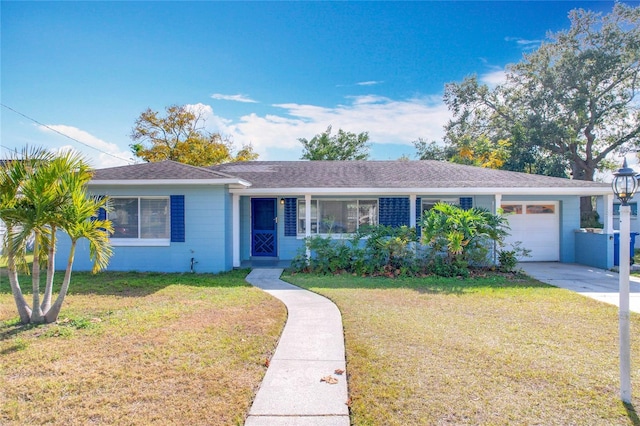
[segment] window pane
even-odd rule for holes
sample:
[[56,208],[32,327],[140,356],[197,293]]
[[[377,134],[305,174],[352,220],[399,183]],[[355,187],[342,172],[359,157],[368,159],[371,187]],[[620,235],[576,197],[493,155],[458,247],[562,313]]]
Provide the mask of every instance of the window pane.
[[503,214],[522,214],[522,205],[518,204],[502,204],[501,207],[503,211]]
[[[319,233],[342,233],[347,232],[348,224],[348,220],[347,203],[342,201],[319,201],[320,220],[319,229],[320,227]],[[355,213],[354,216],[354,222],[355,220]]]
[[[306,223],[306,202],[303,200],[299,200],[298,205],[298,234],[306,234],[306,229],[305,225]],[[317,225],[317,200],[311,200],[311,233],[313,234],[318,232]]]
[[111,201],[112,210],[108,214],[108,219],[111,220],[114,230],[112,238],[138,238],[138,198],[113,198]]
[[141,216],[140,225],[141,227],[140,238],[170,238],[169,199],[143,199],[140,200],[140,211]]
[[422,202],[422,208],[421,213],[423,217],[424,215],[424,213],[432,209],[439,201],[440,200],[431,200],[423,199]]
[[[628,203],[630,207],[632,217],[633,216],[637,216],[637,203],[633,202],[634,203]],[[613,206],[613,215],[615,216],[619,216],[620,212],[619,213],[620,208],[620,204],[614,203]]]
[[362,201],[359,201],[359,207],[358,211],[359,215],[358,220],[358,226],[369,225],[374,226],[378,224],[378,202],[374,200],[366,200]]
[[526,209],[527,214],[551,214],[555,213],[555,206],[553,205],[528,205],[527,204]]

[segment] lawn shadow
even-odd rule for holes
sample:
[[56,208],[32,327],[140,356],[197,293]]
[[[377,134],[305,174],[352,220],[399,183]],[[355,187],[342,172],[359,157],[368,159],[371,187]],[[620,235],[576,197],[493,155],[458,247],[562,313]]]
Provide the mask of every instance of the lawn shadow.
[[633,404],[629,403],[623,402],[623,404],[627,413],[627,415],[631,421],[634,426],[640,426],[640,418],[637,413]]
[[[107,271],[96,274],[85,272],[76,272],[72,274],[68,295],[103,295],[127,297],[139,297],[153,294],[169,286],[176,285],[207,288],[216,287],[251,287],[244,279],[250,270],[233,270],[233,271],[217,274],[179,273],[114,272]],[[25,297],[30,296],[32,287],[31,276],[27,275],[19,275],[19,282]],[[5,273],[0,280],[0,294],[11,294],[11,288]],[[59,291],[64,273],[63,271],[57,271],[54,281],[54,298]],[[46,271],[41,277],[41,288],[44,287]]]
[[[43,324],[36,325],[32,324],[24,324],[20,323],[14,324],[8,324],[5,322],[4,324],[0,322],[0,341],[4,341],[17,336],[24,332],[31,330],[36,327],[43,325]],[[15,343],[13,346],[3,349],[5,350],[0,351],[0,355],[5,355],[11,353],[16,352],[23,349],[19,343]]]

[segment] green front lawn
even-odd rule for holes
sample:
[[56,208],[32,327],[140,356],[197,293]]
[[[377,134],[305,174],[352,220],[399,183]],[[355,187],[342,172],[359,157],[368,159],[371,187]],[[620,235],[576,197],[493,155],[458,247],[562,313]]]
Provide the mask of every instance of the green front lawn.
[[[314,276],[300,274],[284,277],[287,281],[327,296],[337,304],[343,315],[353,425],[398,425],[477,424],[492,425],[525,424],[563,425],[640,424],[634,412],[619,401],[618,362],[618,308],[527,279],[499,276],[468,280],[439,278],[403,279],[364,278],[349,276]],[[640,393],[640,316],[632,314],[632,383],[637,404]]]
[[[265,361],[273,353],[286,318],[286,310],[282,304],[244,281],[246,270],[220,275],[107,273],[96,275],[75,273],[58,323],[35,327],[17,326],[17,314],[6,275],[0,275],[0,425],[170,424],[214,425],[241,424],[266,370]],[[26,277],[21,283],[23,290],[31,287],[30,281]]]

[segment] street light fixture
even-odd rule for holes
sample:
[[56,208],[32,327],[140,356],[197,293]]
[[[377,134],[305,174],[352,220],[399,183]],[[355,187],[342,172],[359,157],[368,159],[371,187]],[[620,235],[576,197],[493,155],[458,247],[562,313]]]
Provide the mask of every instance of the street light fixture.
[[633,169],[629,168],[625,157],[622,167],[614,175],[612,186],[614,194],[621,201],[620,212],[619,255],[619,330],[620,352],[620,395],[622,402],[631,403],[630,360],[629,293],[630,239],[630,208],[628,202],[634,195],[638,187],[637,177]]

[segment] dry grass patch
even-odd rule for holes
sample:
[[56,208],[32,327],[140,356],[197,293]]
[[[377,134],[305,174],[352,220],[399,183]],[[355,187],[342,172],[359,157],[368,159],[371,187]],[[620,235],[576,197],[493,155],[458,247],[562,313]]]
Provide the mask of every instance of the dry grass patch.
[[[327,296],[335,302],[342,312],[345,330],[352,421],[354,425],[527,424],[564,425],[639,424],[638,416],[619,401],[618,366],[618,308],[521,277],[489,277],[464,280],[439,278],[399,279],[364,278],[348,276],[312,276],[299,274],[285,277],[288,281]],[[640,316],[632,314],[632,349],[634,402],[638,403],[640,350]]]
[[0,425],[41,424],[66,425],[105,424],[242,424],[265,371],[264,361],[274,350],[286,317],[286,310],[281,303],[244,282],[245,271],[221,275],[197,275],[104,273],[96,276],[75,274],[58,323],[36,327],[19,327],[6,277],[0,277],[0,370]]

